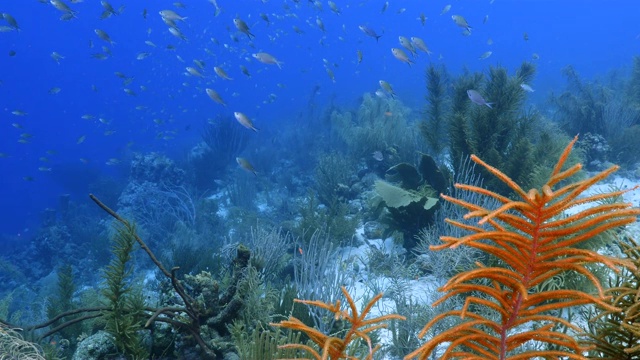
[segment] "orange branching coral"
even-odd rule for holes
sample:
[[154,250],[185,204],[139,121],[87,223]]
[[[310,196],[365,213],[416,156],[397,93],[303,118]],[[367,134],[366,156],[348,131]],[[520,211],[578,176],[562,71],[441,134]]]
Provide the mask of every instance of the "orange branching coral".
[[365,318],[372,308],[375,303],[382,298],[382,292],[374,297],[365,307],[360,314],[354,301],[345,288],[346,287],[340,287],[348,303],[351,313],[345,310],[341,310],[341,303],[338,299],[335,304],[326,303],[319,301],[312,301],[295,299],[296,302],[319,307],[327,310],[335,315],[336,320],[345,320],[351,324],[351,326],[342,338],[327,335],[313,328],[306,325],[296,318],[292,316],[287,320],[272,325],[302,331],[321,348],[322,355],[310,346],[299,344],[288,344],[280,346],[279,348],[301,349],[307,352],[317,360],[358,359],[347,354],[347,347],[357,339],[363,339],[368,345],[369,349],[369,353],[365,360],[373,360],[373,354],[379,349],[380,345],[373,346],[370,338],[368,334],[375,330],[387,327],[383,322],[393,319],[403,320],[406,318],[396,314],[386,315],[366,320]]
[[[535,189],[526,192],[503,173],[472,155],[473,161],[481,165],[511,188],[520,198],[516,201],[479,187],[457,184],[457,188],[492,197],[502,204],[497,210],[489,210],[477,205],[443,195],[444,199],[468,209],[465,219],[480,218],[478,224],[489,225],[484,227],[465,224],[457,221],[447,220],[451,224],[470,231],[470,235],[458,238],[446,236],[440,237],[444,244],[433,246],[433,250],[463,246],[471,246],[499,258],[503,265],[499,267],[486,267],[479,263],[477,268],[454,276],[440,290],[446,293],[434,306],[456,295],[467,294],[463,309],[450,311],[435,317],[421,330],[420,337],[424,336],[435,323],[448,316],[456,316],[462,318],[462,323],[434,336],[404,359],[426,359],[440,345],[446,345],[442,359],[508,359],[557,358],[582,359],[586,347],[571,335],[555,330],[558,326],[565,326],[578,332],[582,330],[566,320],[550,313],[577,305],[596,304],[604,309],[617,310],[606,298],[599,281],[585,266],[589,263],[600,263],[618,272],[620,266],[634,267],[629,261],[607,257],[590,250],[578,248],[574,246],[605,231],[634,222],[640,210],[631,208],[631,204],[596,202],[621,195],[624,191],[619,191],[579,197],[588,188],[617,170],[615,166],[588,179],[567,184],[554,191],[555,186],[578,172],[582,168],[579,164],[562,171],[563,166],[577,138],[566,147],[541,193]],[[576,290],[556,289],[536,291],[536,286],[565,271],[573,271],[583,275],[592,282],[598,291],[595,295]],[[523,345],[532,342],[551,344],[555,350],[524,350]],[[563,217],[564,211],[576,206],[587,204],[591,206],[575,214]],[[489,309],[480,314],[471,311],[479,308]]]

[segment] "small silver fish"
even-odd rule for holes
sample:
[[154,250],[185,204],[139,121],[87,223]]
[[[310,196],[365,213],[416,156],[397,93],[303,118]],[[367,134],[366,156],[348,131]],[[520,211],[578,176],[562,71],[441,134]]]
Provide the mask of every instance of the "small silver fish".
[[197,77],[203,78],[204,77],[196,68],[190,67],[186,67],[186,71],[191,75]]
[[94,31],[98,37],[107,42],[111,45],[114,45],[115,43],[115,42],[111,40],[110,36],[104,31],[99,29],[95,29]]
[[13,16],[11,14],[7,13],[0,13],[1,17],[8,23],[10,27],[16,30],[20,31],[20,28],[17,22]]
[[379,80],[379,83],[382,89],[384,90],[393,98],[395,97],[395,93],[392,87],[387,81],[383,80]]
[[382,35],[379,35],[372,29],[364,25],[360,25],[359,28],[362,32],[369,36],[375,38],[377,42],[381,36]]
[[429,49],[425,43],[421,38],[416,37],[412,37],[410,38],[412,43],[415,48],[422,51],[426,53],[430,56],[432,53]]
[[492,103],[490,103],[485,100],[480,93],[475,90],[471,89],[466,91],[470,100],[474,103],[478,105],[485,105],[490,108],[492,108]]
[[464,17],[460,15],[452,15],[451,17],[455,24],[460,27],[464,29],[469,33],[470,33],[472,29],[469,25]]
[[248,129],[258,132],[258,130],[253,124],[251,120],[244,114],[240,112],[234,112],[234,115],[237,121],[243,126]]
[[263,52],[260,52],[252,54],[252,57],[265,64],[273,65],[277,65],[281,70],[281,64],[283,64],[283,62],[279,61],[273,56],[267,53]]
[[413,62],[403,50],[398,48],[392,48],[391,51],[395,58],[401,61],[407,63],[410,67]]
[[220,67],[216,66],[215,68],[214,66],[214,71],[217,75],[223,79],[228,80],[233,80],[233,78],[230,78],[225,71],[225,70]]
[[164,19],[174,21],[183,21],[187,19],[187,17],[183,17],[171,10],[163,10],[159,12],[160,16]]
[[479,60],[483,60],[488,58],[492,55],[492,51],[488,51],[484,53],[479,57]]
[[400,45],[410,52],[414,57],[417,55],[416,50],[413,45],[411,41],[407,37],[403,36],[399,36],[399,41]]
[[529,85],[525,83],[521,83],[523,84],[520,84],[520,86],[524,91],[529,92],[534,92],[535,90]]
[[206,88],[205,90],[208,96],[214,101],[224,106],[226,106],[226,104],[222,99],[220,95],[214,90],[209,88]]
[[238,18],[235,18],[234,20],[233,18],[234,24],[239,31],[247,35],[250,40],[255,37],[255,35],[251,33],[249,28],[247,24],[242,20]]
[[236,157],[236,161],[241,168],[248,172],[250,172],[257,176],[257,173],[255,169],[249,161],[244,158],[238,157]]

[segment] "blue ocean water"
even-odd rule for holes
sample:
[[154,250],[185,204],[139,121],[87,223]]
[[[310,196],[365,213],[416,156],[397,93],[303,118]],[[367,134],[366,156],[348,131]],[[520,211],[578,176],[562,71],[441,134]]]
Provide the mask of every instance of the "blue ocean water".
[[[235,181],[265,198],[270,191],[282,196],[275,187],[289,182],[299,185],[297,196],[302,197],[313,183],[318,153],[329,150],[317,148],[329,135],[317,126],[329,125],[330,110],[357,111],[365,94],[374,95],[382,79],[393,85],[397,100],[412,110],[406,122],[414,126],[420,121],[426,102],[425,69],[431,64],[444,66],[452,77],[467,71],[488,73],[491,66],[505,66],[512,74],[525,61],[535,64],[536,75],[525,106],[553,118],[550,96],[567,90],[563,69],[571,65],[586,83],[615,71],[628,71],[640,50],[639,6],[635,0],[449,0],[427,1],[396,0],[320,1],[298,0],[184,0],[180,2],[156,0],[108,0],[115,13],[105,15],[106,0],[4,0],[0,1],[0,241],[0,276],[6,284],[0,295],[22,285],[27,286],[52,274],[63,263],[71,262],[80,281],[98,283],[98,271],[110,258],[108,239],[91,247],[85,244],[106,234],[86,234],[105,224],[95,225],[105,216],[88,197],[90,192],[104,198],[116,209],[119,193],[130,181],[130,166],[136,154],[158,153],[166,156],[187,172],[194,171],[187,155],[202,141],[203,131],[211,121],[228,121],[252,140],[242,152],[232,155],[246,158],[255,168],[255,175],[242,171],[235,162],[198,189],[199,195],[230,196]],[[52,208],[60,219],[65,202],[71,200],[77,209],[71,244],[62,244],[68,233],[47,232]],[[420,37],[433,53],[410,56],[411,65],[393,57],[392,48],[402,48],[398,37]],[[177,227],[170,239],[151,239],[160,255],[178,251],[176,243],[191,230]],[[197,233],[199,240],[219,241],[234,229],[234,215],[224,218],[224,226]],[[181,17],[174,22],[183,39],[172,34],[159,12],[171,9]],[[245,114],[260,131],[245,130],[234,118],[236,111]],[[281,66],[259,62],[252,54],[266,52],[277,59]],[[280,212],[280,224],[298,217],[300,211]],[[207,96],[205,89],[214,89],[226,103],[222,106]],[[240,19],[248,25],[251,36],[240,31],[233,19]],[[452,16],[464,16],[471,30],[458,26]],[[363,25],[379,34],[379,40],[360,31]],[[222,79],[213,68],[222,68],[232,80]],[[303,254],[302,248],[289,244],[288,252]],[[203,213],[212,217],[209,224],[221,225],[215,215]],[[53,5],[67,4],[71,11],[62,11]],[[6,265],[17,259],[19,270]],[[218,139],[234,147],[234,139]],[[18,299],[11,310],[27,301]],[[94,209],[96,214],[85,215],[85,209]],[[217,251],[221,245],[217,243],[208,250]],[[92,225],[80,223],[87,220],[91,215]]]
[[[198,130],[202,123],[218,114],[244,112],[263,128],[278,129],[303,125],[291,120],[303,109],[314,86],[320,86],[319,106],[332,99],[339,104],[356,106],[363,93],[375,91],[381,78],[390,82],[404,104],[418,109],[423,106],[425,66],[432,62],[443,64],[455,74],[465,68],[480,72],[497,63],[511,69],[538,53],[535,101],[543,102],[550,91],[559,91],[564,83],[560,70],[571,64],[585,77],[606,73],[610,69],[628,65],[640,46],[637,23],[638,8],[634,1],[543,1],[539,0],[451,1],[336,1],[340,14],[333,13],[325,1],[320,6],[308,1],[217,1],[221,13],[209,1],[184,1],[185,8],[175,8],[170,1],[139,1],[113,2],[114,9],[124,5],[123,13],[101,20],[103,8],[97,0],[70,4],[78,16],[66,22],[59,19],[63,13],[45,1],[4,0],[0,10],[15,17],[21,30],[0,33],[0,110],[0,197],[4,211],[0,221],[0,233],[17,234],[37,225],[40,212],[47,207],[55,207],[60,193],[71,193],[76,201],[86,201],[87,184],[104,175],[125,181],[124,160],[133,151],[160,151],[176,156],[199,140]],[[421,36],[434,54],[420,54],[411,67],[394,58],[390,50],[401,36]],[[170,8],[188,19],[177,22],[187,41],[180,40],[169,33],[158,12]],[[282,69],[257,62],[250,55],[258,51],[268,52],[284,63]],[[472,27],[471,36],[464,36],[450,17],[455,13],[464,16]],[[203,79],[185,75],[185,66],[194,66],[192,59],[204,61]],[[229,106],[223,107],[211,101],[202,90],[206,87],[216,88]],[[251,40],[236,29],[232,19],[243,18],[256,38]],[[364,24],[382,35],[378,42],[357,29]],[[213,66],[222,66],[234,80],[223,81],[214,74]],[[114,42],[112,46],[94,34],[95,29],[105,30]],[[112,53],[102,61],[91,56],[102,52],[103,45]],[[120,72],[133,79],[127,86],[113,73]],[[124,161],[119,166],[104,165],[111,157]],[[333,84],[324,68],[329,65],[336,77]],[[247,66],[251,79],[241,73],[239,65]],[[57,62],[49,55],[54,51],[64,57]],[[30,134],[26,144],[19,143],[22,133]],[[146,59],[135,60],[140,52],[151,53]],[[128,87],[138,95],[129,97],[122,89]],[[486,51],[493,51],[487,60],[477,58]],[[315,19],[321,19],[326,31],[319,30]],[[452,8],[445,14],[439,15],[449,2]],[[363,61],[358,65],[357,50],[362,51]],[[58,94],[48,94],[55,86],[61,89]],[[23,116],[12,115],[13,110],[27,113]],[[169,131],[170,140],[157,133]],[[87,113],[95,117],[88,120],[80,118]],[[303,33],[297,34],[292,27],[297,26]],[[264,104],[275,93],[275,101]],[[153,42],[156,48],[145,44],[146,40]],[[266,13],[269,23],[259,17]],[[420,13],[427,17],[423,26]],[[116,131],[105,137],[104,131]]]
[[[37,225],[43,209],[56,206],[60,193],[71,193],[76,201],[85,201],[88,185],[103,176],[126,179],[125,160],[134,151],[161,151],[177,157],[198,141],[200,124],[219,114],[246,113],[262,128],[271,130],[302,125],[292,120],[305,106],[314,87],[319,86],[318,105],[326,105],[330,99],[341,105],[356,106],[363,93],[375,91],[381,78],[391,82],[403,103],[417,109],[423,106],[425,66],[430,63],[445,64],[454,75],[464,68],[480,72],[497,63],[512,70],[535,53],[539,55],[533,102],[544,102],[550,91],[559,91],[564,83],[560,69],[571,64],[586,78],[628,65],[640,46],[637,4],[633,1],[559,1],[525,0],[389,1],[384,13],[385,1],[336,1],[341,14],[334,14],[326,2],[292,1],[218,1],[219,15],[210,1],[184,1],[185,8],[177,8],[169,1],[141,1],[113,2],[113,8],[125,7],[121,14],[100,19],[103,8],[97,0],[69,4],[78,16],[68,21],[58,19],[64,14],[46,1],[4,0],[0,10],[15,17],[21,30],[0,33],[0,153],[0,195],[4,215],[0,219],[0,233],[20,234]],[[395,59],[389,49],[399,47],[398,36],[421,36],[434,54],[420,54],[412,67]],[[188,19],[177,22],[187,40],[180,40],[169,33],[158,12],[170,8]],[[250,55],[258,51],[268,52],[284,63],[282,69],[255,61]],[[464,36],[450,17],[456,13],[465,17],[472,28],[471,36]],[[185,66],[194,66],[193,59],[204,61],[203,79],[186,75]],[[202,90],[206,87],[216,88],[229,106],[223,107],[211,101]],[[251,40],[236,29],[232,19],[243,18],[256,38]],[[357,29],[364,24],[382,35],[378,42]],[[222,66],[234,80],[223,81],[214,74],[213,66]],[[94,29],[105,30],[114,42],[112,46],[95,35]],[[103,61],[91,55],[104,52],[102,46],[111,53]],[[115,71],[133,79],[126,87]],[[335,84],[328,76],[324,66],[329,66],[335,74]],[[123,161],[120,165],[109,166],[104,163],[113,158]],[[151,53],[145,60],[135,60],[140,52]],[[252,77],[241,74],[240,64],[246,66]],[[477,58],[486,51],[493,51],[487,60]],[[57,62],[50,56],[53,51],[64,57]],[[321,19],[326,31],[320,31],[315,19]],[[124,87],[134,90],[137,96],[126,95]],[[445,14],[439,14],[449,2],[452,8]],[[357,50],[363,53],[362,63],[358,64]],[[48,93],[54,87],[61,88],[58,94]],[[13,111],[24,111],[25,116],[15,116]],[[303,33],[297,34],[292,27],[297,26]],[[270,93],[278,97],[268,103]],[[259,16],[266,13],[269,24]],[[420,13],[428,18],[422,25]],[[88,120],[80,118],[86,114],[94,117]],[[144,44],[151,40],[157,47]]]

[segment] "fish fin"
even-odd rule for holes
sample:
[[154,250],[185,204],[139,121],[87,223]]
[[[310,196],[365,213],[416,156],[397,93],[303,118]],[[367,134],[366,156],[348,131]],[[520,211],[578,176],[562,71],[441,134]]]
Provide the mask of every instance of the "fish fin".
[[485,105],[491,109],[492,109],[492,106],[491,105],[495,103],[491,103],[485,102]]

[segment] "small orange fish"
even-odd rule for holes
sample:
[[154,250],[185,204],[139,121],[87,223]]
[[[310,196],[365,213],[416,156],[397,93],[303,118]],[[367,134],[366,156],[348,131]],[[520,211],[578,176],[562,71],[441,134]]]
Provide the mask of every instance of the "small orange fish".
[[301,247],[300,248],[299,246],[298,251],[300,254],[301,256],[303,253],[303,251]]
[[383,114],[388,117],[394,116],[393,115],[393,113],[389,111],[388,111]]

